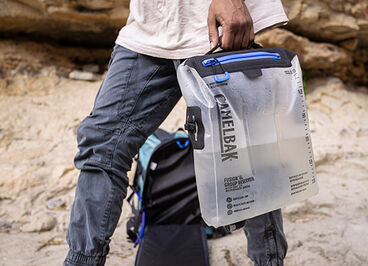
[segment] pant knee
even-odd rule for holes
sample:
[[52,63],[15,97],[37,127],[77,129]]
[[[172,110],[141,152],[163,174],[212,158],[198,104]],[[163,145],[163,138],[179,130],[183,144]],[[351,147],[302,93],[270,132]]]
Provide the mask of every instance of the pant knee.
[[95,164],[100,166],[109,168],[112,166],[112,162],[114,158],[114,154],[121,134],[121,130],[119,128],[115,129],[109,129],[93,124],[88,116],[80,125],[77,130],[77,138],[79,151],[76,155],[74,160],[75,164],[78,169],[83,169],[83,166],[87,163]]

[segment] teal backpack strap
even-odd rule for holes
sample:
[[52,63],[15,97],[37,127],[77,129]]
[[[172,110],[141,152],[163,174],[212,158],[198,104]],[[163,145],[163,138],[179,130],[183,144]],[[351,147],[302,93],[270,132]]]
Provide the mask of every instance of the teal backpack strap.
[[162,129],[158,128],[154,133],[155,136],[159,139],[164,142],[164,140],[171,138],[172,138],[170,133]]

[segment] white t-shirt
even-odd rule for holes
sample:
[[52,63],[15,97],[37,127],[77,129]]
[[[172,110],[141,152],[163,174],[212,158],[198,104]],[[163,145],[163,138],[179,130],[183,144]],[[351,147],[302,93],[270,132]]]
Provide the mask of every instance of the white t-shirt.
[[[211,0],[131,0],[130,5],[130,14],[128,18],[127,23],[121,30],[117,38],[116,43],[136,52],[156,57],[171,59],[182,59],[206,53],[210,48],[208,36],[207,18],[208,10]],[[253,20],[255,33],[266,28],[279,24],[283,24],[288,21],[287,17],[282,6],[281,0],[244,0],[247,6]]]

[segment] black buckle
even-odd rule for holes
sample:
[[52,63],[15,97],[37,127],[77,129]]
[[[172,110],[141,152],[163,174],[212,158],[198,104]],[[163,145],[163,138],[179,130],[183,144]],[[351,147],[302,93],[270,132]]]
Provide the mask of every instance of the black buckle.
[[195,133],[196,131],[196,123],[194,121],[188,122],[190,121],[186,122],[184,126],[185,130],[186,130],[191,133]]
[[185,128],[188,132],[190,134],[188,134],[192,144],[193,149],[203,149],[204,147],[204,127],[202,122],[201,109],[197,106],[188,106],[187,108],[186,121]]
[[244,227],[245,225],[245,221],[241,221],[230,225],[226,225],[225,228],[226,231],[229,232],[237,230]]

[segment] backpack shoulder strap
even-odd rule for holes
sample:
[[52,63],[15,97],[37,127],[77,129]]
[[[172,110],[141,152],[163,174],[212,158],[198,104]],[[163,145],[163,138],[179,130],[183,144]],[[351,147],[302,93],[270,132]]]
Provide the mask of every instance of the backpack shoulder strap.
[[162,129],[158,128],[154,133],[154,135],[156,135],[158,139],[163,140],[170,138],[171,138],[171,134],[168,132]]

